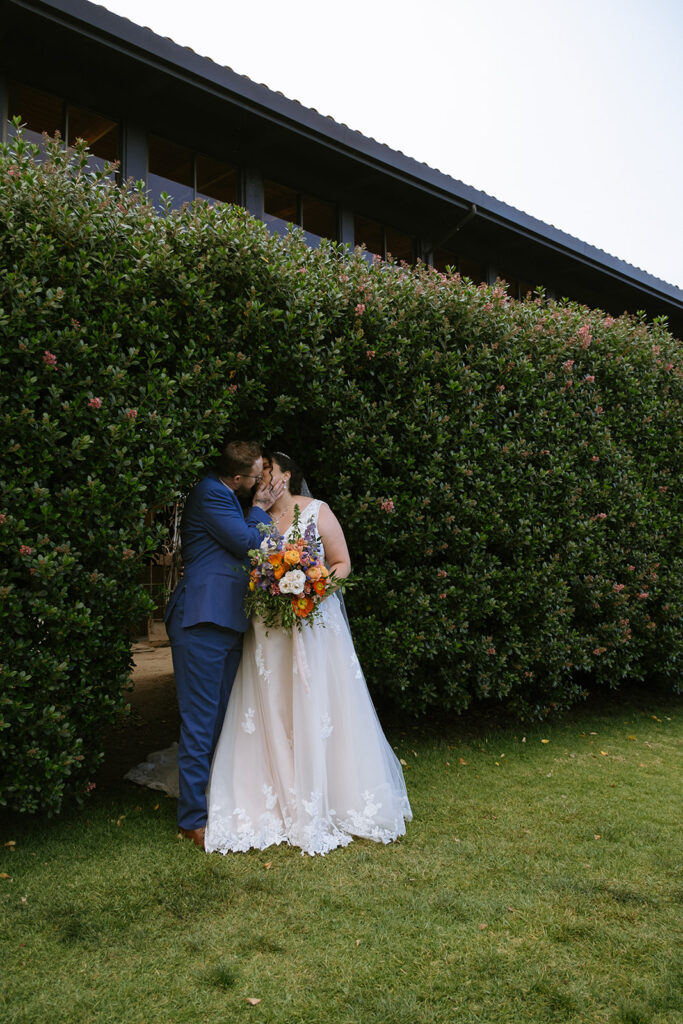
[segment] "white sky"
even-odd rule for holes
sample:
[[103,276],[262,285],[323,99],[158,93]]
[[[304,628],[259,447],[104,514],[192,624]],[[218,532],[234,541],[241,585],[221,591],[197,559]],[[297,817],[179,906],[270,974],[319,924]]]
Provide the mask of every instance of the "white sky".
[[678,286],[683,288],[683,199],[680,194],[683,153],[683,0],[336,0],[105,0],[103,6],[343,123]]

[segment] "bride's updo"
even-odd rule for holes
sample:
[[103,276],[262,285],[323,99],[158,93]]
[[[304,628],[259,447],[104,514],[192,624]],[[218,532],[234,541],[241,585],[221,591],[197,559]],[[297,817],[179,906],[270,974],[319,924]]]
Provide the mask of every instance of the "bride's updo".
[[290,472],[291,474],[289,489],[292,495],[300,495],[304,476],[303,472],[294,460],[282,452],[265,450],[263,454],[264,458],[276,463],[282,472]]

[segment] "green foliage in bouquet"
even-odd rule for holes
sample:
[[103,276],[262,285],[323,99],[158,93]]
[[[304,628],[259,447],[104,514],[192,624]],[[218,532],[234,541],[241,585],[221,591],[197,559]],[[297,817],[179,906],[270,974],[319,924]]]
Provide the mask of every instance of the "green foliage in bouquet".
[[49,143],[42,163],[19,135],[0,155],[0,365],[1,389],[0,560],[0,802],[23,810],[58,809],[65,797],[82,796],[101,756],[101,734],[125,702],[130,626],[148,605],[139,581],[142,562],[160,543],[150,511],[188,491],[223,433],[272,440],[302,462],[315,495],[328,500],[346,531],[356,580],[347,602],[356,647],[374,695],[415,715],[436,708],[464,710],[474,698],[490,698],[528,718],[566,707],[594,689],[634,679],[680,685],[683,619],[681,350],[663,323],[547,300],[540,291],[522,303],[509,300],[503,284],[478,287],[457,275],[381,262],[328,241],[311,251],[296,230],[279,239],[239,207],[196,205],[160,216],[132,184],[120,189],[107,175],[88,173],[86,151]]

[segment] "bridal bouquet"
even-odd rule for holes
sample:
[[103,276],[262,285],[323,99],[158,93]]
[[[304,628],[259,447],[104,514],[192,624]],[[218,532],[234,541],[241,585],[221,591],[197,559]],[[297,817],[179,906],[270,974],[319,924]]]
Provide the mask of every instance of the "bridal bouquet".
[[266,527],[267,533],[259,548],[250,550],[250,578],[246,601],[247,615],[255,613],[263,619],[267,627],[301,628],[304,622],[313,623],[320,615],[320,603],[329,589],[340,584],[323,562],[314,523],[310,523],[301,534],[299,527],[300,509],[295,505],[294,521],[287,540],[273,527]]

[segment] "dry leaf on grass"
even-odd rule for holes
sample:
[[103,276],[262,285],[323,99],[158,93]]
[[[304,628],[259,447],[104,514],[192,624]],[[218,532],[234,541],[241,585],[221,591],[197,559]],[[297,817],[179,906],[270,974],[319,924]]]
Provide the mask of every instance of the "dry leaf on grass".
[[257,1005],[261,1002],[261,998],[250,997],[246,997],[246,1002],[253,1006]]

